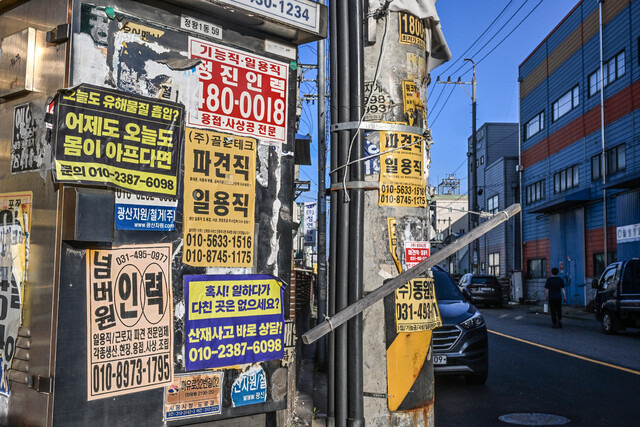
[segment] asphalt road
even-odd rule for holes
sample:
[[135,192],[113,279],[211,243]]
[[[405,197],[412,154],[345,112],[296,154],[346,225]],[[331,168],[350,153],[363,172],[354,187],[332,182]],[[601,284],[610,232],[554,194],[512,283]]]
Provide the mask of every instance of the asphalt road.
[[436,377],[435,422],[437,427],[456,426],[508,426],[498,418],[507,414],[534,413],[558,415],[571,420],[571,426],[636,426],[640,417],[640,330],[632,329],[614,336],[606,336],[601,332],[599,323],[590,317],[564,318],[562,329],[552,329],[549,315],[531,313],[524,307],[499,309],[482,309],[489,331],[490,373],[485,386],[468,386],[462,377]]

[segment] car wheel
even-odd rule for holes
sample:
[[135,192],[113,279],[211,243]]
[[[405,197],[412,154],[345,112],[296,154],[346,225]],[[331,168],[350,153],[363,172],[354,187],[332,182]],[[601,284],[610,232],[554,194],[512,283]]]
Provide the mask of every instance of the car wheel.
[[467,384],[472,385],[484,385],[486,382],[488,376],[488,372],[486,370],[485,372],[474,374],[465,375],[465,380]]
[[618,328],[617,325],[617,321],[615,318],[615,316],[608,311],[604,311],[602,315],[602,328],[604,333],[611,335],[616,333]]

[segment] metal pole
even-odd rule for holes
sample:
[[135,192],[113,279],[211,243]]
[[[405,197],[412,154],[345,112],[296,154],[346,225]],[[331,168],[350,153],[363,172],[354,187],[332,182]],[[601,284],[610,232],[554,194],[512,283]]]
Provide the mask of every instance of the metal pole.
[[[464,61],[470,61],[473,65],[472,90],[472,134],[471,163],[472,179],[470,187],[472,191],[471,198],[471,209],[473,213],[471,215],[473,228],[477,227],[479,223],[479,217],[477,213],[479,210],[477,196],[477,157],[476,118],[476,85],[475,62],[471,59],[465,57]],[[475,240],[473,243],[473,251],[472,256],[475,261],[475,273],[479,272],[480,257],[479,250],[479,241]]]
[[[349,264],[349,215],[350,206],[347,202],[347,193],[341,189],[338,193],[337,226],[337,251],[336,292],[336,312],[343,309],[348,305]],[[350,83],[348,77],[339,71],[350,69],[350,62],[349,37],[345,36],[350,33],[349,22],[349,3],[343,0],[338,2],[337,19],[338,34],[343,36],[338,38],[338,74],[331,78],[338,78],[338,122],[341,123],[350,121]],[[335,369],[335,422],[337,427],[345,427],[348,414],[348,370],[347,366],[348,352],[348,339],[346,325],[338,328],[336,332],[335,350],[336,354]],[[339,131],[338,162],[340,166],[347,163],[349,157],[350,131]],[[343,182],[346,178],[347,168],[342,168],[338,173],[338,181]]]
[[604,70],[603,47],[603,31],[602,8],[604,0],[599,0],[599,27],[600,71],[600,110],[601,132],[602,151],[601,158],[601,168],[603,191],[603,219],[604,241],[604,262],[605,268],[608,264],[608,259],[607,218],[607,201],[606,180],[606,159],[605,136],[605,121],[604,116],[605,112],[604,97]]
[[[318,262],[318,318],[323,320],[327,312],[327,277],[326,254],[326,186],[325,182],[326,166],[326,100],[325,96],[326,88],[326,76],[325,39],[318,41],[318,248],[317,252]],[[318,342],[317,351],[317,360],[320,368],[324,369],[326,362],[326,340],[323,339]]]
[[471,232],[465,234],[460,238],[448,245],[431,256],[423,260],[418,264],[395,277],[369,293],[361,299],[336,313],[331,318],[326,320],[302,335],[302,339],[305,344],[310,344],[331,331],[338,328],[353,317],[410,281],[418,277],[434,266],[473,241],[506,221],[521,210],[521,205],[516,203],[499,212],[489,220],[484,222]]
[[[351,62],[349,67],[350,93],[350,121],[360,121],[363,115],[364,83],[363,10],[362,0],[349,0],[349,33]],[[363,326],[362,312],[350,320],[348,324],[348,371],[349,375],[348,388],[348,424],[355,427],[364,425],[363,380],[363,341],[362,332]],[[348,303],[351,304],[361,299],[363,292],[363,250],[364,218],[364,191],[361,187],[349,190],[350,194],[349,277]],[[362,132],[353,131],[351,155],[351,159],[359,159],[364,157],[364,136]],[[351,181],[360,182],[364,181],[364,162],[357,162],[349,168]]]
[[[330,94],[331,98],[330,111],[331,124],[338,123],[338,100],[337,95],[338,91],[337,82],[338,69],[337,60],[337,42],[338,38],[337,21],[337,0],[329,0],[329,12],[330,16],[329,23],[330,35],[329,39],[330,47]],[[336,299],[337,267],[337,217],[338,195],[337,191],[331,191],[330,196],[330,226],[329,259],[329,274],[328,315],[332,316],[336,311],[335,303]],[[332,331],[329,335],[327,346],[327,426],[335,427],[335,335]],[[338,132],[331,132],[331,149],[330,153],[331,163],[331,170],[335,170],[338,166]],[[330,177],[332,185],[339,181],[335,172]]]

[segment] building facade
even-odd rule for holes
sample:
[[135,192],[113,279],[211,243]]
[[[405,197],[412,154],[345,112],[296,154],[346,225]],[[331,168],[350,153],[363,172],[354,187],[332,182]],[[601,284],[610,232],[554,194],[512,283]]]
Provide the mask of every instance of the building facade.
[[526,59],[519,67],[520,97],[522,198],[523,202],[523,250],[525,277],[525,296],[530,299],[541,299],[544,295],[543,285],[552,267],[558,267],[567,285],[567,293],[571,304],[584,305],[591,299],[590,279],[599,275],[608,262],[640,254],[637,239],[617,240],[616,231],[625,230],[640,222],[640,198],[638,194],[640,179],[639,147],[640,137],[640,69],[639,64],[640,2],[636,0],[582,0]]
[[[519,183],[516,168],[518,164],[518,123],[485,123],[476,132],[476,165],[468,164],[469,174],[474,173],[475,166],[478,209],[485,214],[481,216],[480,223],[519,200]],[[492,274],[505,279],[509,277],[512,272],[520,269],[519,217],[515,217],[501,224],[478,239],[478,251],[477,258],[478,272],[482,274]],[[472,143],[473,138],[469,137],[469,147]]]

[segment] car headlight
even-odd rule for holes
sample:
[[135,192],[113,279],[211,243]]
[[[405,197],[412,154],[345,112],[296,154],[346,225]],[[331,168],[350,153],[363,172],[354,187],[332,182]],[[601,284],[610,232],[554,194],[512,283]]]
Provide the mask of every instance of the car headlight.
[[483,318],[481,314],[477,311],[473,316],[466,320],[458,324],[463,328],[466,329],[471,329],[476,328],[481,326],[485,323]]

